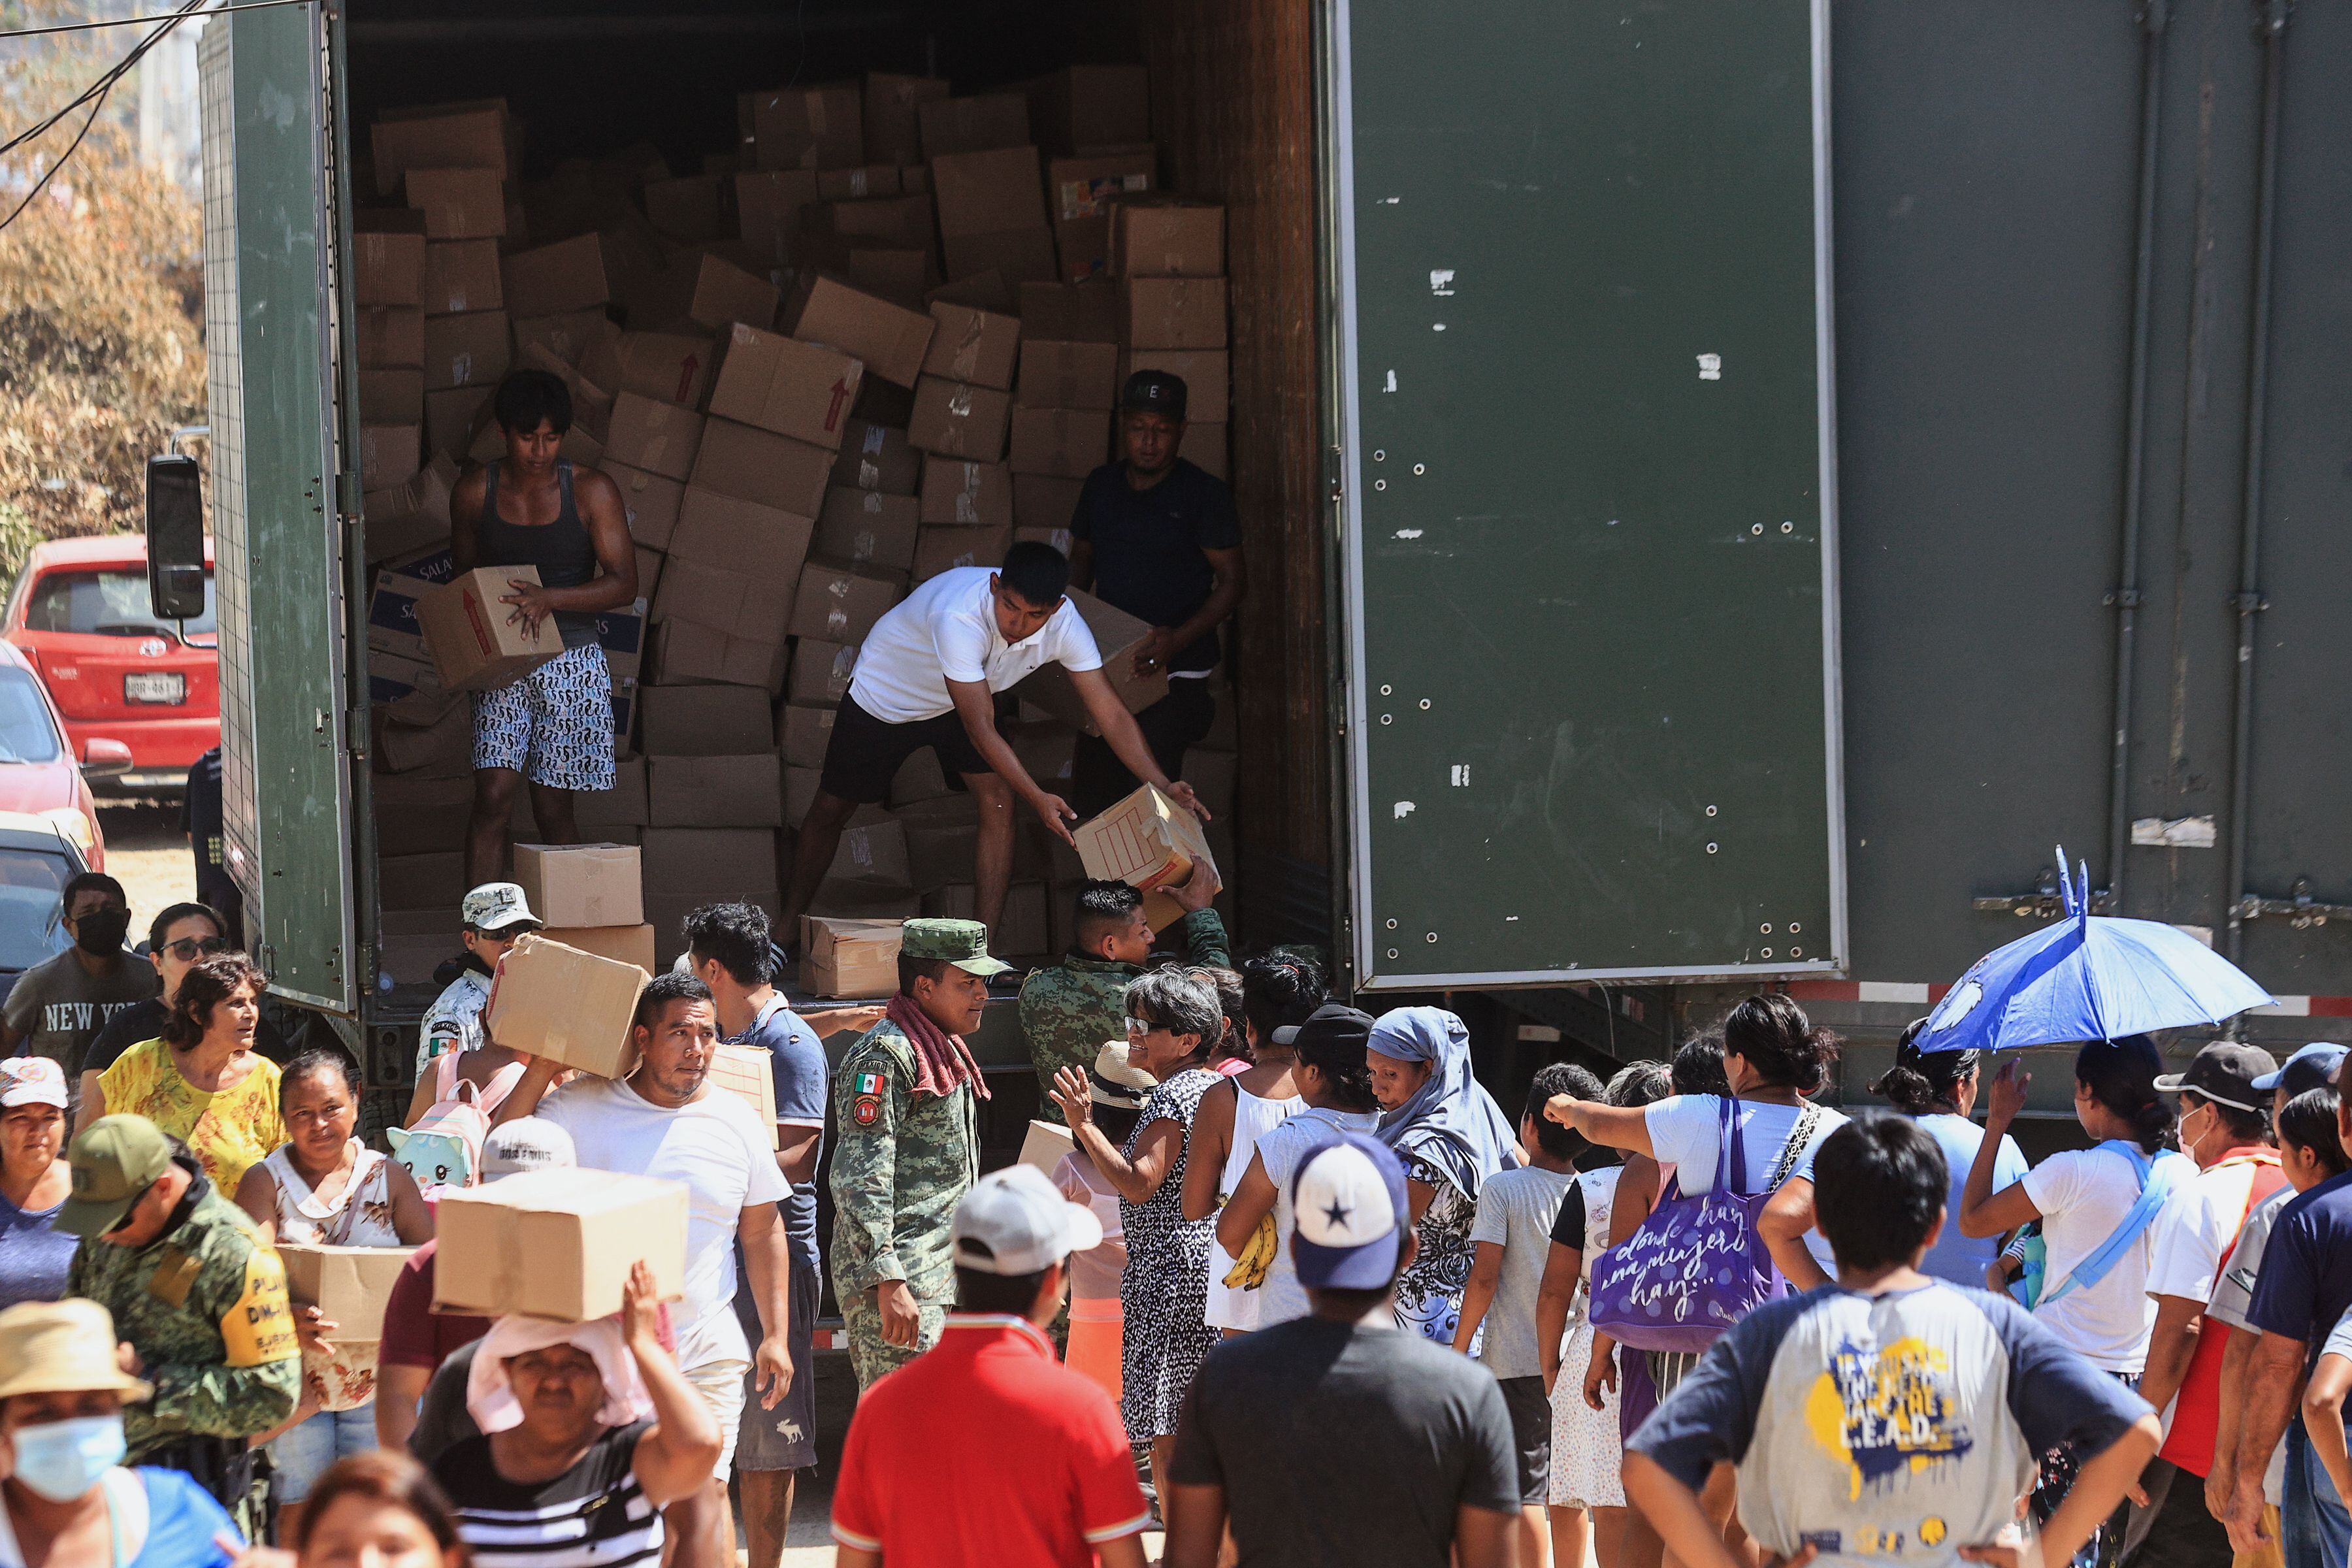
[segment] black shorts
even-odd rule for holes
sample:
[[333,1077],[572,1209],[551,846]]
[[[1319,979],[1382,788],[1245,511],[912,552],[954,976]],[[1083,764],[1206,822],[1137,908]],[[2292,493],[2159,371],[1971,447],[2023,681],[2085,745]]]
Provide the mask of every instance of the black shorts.
[[885,803],[896,773],[910,755],[927,746],[934,751],[943,773],[953,784],[962,775],[992,773],[955,710],[927,720],[899,724],[888,723],[862,710],[846,692],[838,705],[821,773],[821,791],[860,805]]
[[1553,1413],[1540,1375],[1498,1379],[1512,1424],[1517,1470],[1523,1503],[1533,1507],[1547,1504]]

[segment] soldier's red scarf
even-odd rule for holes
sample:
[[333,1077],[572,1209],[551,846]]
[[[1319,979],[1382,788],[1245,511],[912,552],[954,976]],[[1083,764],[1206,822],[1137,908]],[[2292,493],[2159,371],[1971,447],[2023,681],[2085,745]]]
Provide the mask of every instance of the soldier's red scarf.
[[901,1029],[915,1047],[917,1068],[911,1089],[914,1093],[945,1097],[968,1082],[981,1100],[992,1098],[979,1065],[961,1036],[948,1034],[925,1014],[914,998],[902,993],[891,996],[885,1016]]

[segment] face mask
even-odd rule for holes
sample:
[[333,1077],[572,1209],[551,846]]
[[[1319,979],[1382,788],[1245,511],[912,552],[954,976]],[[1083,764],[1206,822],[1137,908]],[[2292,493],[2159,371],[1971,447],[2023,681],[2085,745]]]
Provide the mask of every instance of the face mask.
[[127,1452],[122,1417],[119,1415],[78,1418],[20,1428],[14,1434],[15,1478],[44,1498],[60,1504],[87,1495],[108,1469],[119,1465]]
[[130,925],[130,913],[127,910],[101,909],[86,913],[76,921],[76,942],[82,950],[95,956],[102,956],[115,952],[121,948]]

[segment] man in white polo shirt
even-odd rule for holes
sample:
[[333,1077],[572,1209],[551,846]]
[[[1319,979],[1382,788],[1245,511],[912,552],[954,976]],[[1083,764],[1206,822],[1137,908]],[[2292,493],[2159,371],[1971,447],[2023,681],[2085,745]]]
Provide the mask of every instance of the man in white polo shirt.
[[1168,779],[1106,676],[1091,632],[1066,596],[1068,561],[1043,542],[1012,545],[1001,568],[957,568],[928,579],[875,625],[858,654],[852,683],[835,715],[817,794],[800,827],[795,864],[778,926],[791,940],[833,860],[841,831],[859,805],[882,803],[900,765],[917,750],[931,747],[945,774],[961,778],[981,805],[975,876],[977,919],[992,929],[999,922],[1011,875],[1016,795],[1066,842],[1076,814],[1066,801],[1037,784],[995,727],[993,698],[1046,663],[1062,664],[1108,746],[1129,770],[1207,820],[1189,785]]

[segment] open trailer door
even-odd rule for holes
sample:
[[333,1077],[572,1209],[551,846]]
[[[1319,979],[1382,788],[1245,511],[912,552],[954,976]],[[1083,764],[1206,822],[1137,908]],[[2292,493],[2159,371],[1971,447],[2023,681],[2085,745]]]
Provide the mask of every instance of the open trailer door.
[[248,942],[278,994],[341,1015],[358,1009],[345,663],[341,492],[333,377],[333,123],[327,88],[330,20],[320,6],[247,10],[209,19],[199,50],[204,156],[206,316],[222,731],[225,858],[245,897]]
[[1331,413],[1341,545],[1350,945],[1357,984],[1382,989],[1538,984],[1607,978],[1835,973],[1845,957],[1828,222],[1826,0],[1707,0],[1436,6],[1400,0],[1332,0],[1324,46]]

